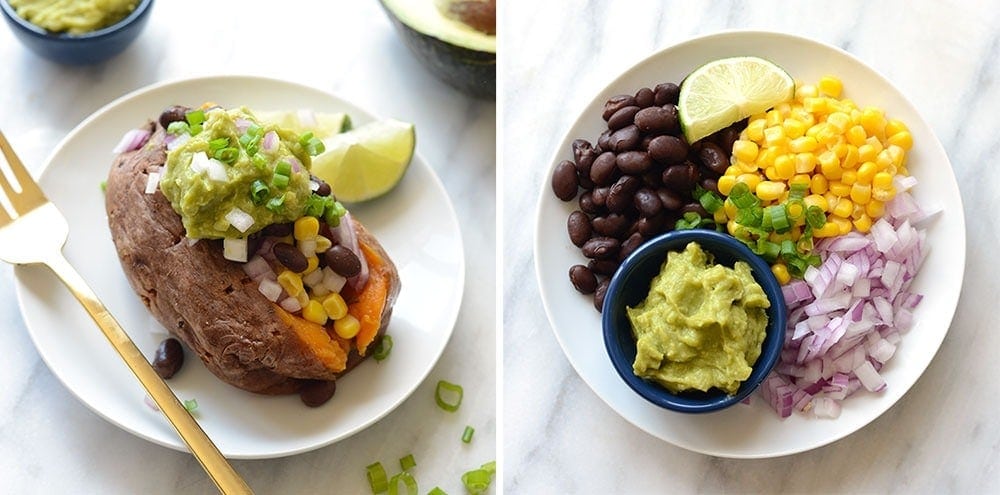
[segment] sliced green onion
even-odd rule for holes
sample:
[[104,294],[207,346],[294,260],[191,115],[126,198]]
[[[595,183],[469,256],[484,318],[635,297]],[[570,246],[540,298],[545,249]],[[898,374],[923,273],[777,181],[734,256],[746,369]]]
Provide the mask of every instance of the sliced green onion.
[[265,201],[270,192],[268,186],[261,180],[255,180],[250,187],[251,199],[255,205],[260,205]]
[[323,142],[317,138],[312,138],[309,142],[305,147],[307,152],[310,156],[317,156],[325,152],[325,146]]
[[696,212],[685,212],[682,217],[683,218],[678,219],[675,225],[675,229],[679,230],[683,230],[696,228],[701,225],[702,217]]
[[381,463],[380,462],[376,462],[366,467],[367,477],[373,494],[378,494],[387,491],[388,487],[388,481],[386,473]]
[[492,478],[492,474],[485,469],[480,468],[469,471],[463,474],[461,479],[468,493],[472,495],[478,495],[483,493],[489,488]]
[[765,217],[769,218],[772,229],[777,232],[780,233],[786,232],[791,227],[787,213],[784,205],[775,205],[765,208]]
[[763,208],[758,205],[753,205],[753,206],[736,210],[737,214],[735,218],[735,222],[741,225],[753,227],[758,227],[762,225],[764,215],[763,212]]
[[314,133],[311,131],[306,131],[306,132],[300,135],[298,141],[300,145],[305,146],[310,140],[314,138]]
[[203,125],[199,123],[200,124],[196,124],[190,125],[189,130],[190,135],[194,136],[200,133],[203,129]]
[[186,410],[190,412],[194,411],[198,408],[198,404],[196,400],[194,399],[190,399],[188,400],[184,400],[183,404]]
[[412,454],[409,454],[399,459],[401,470],[406,471],[416,466],[415,460]]
[[279,161],[275,167],[274,174],[278,175],[291,176],[291,164],[286,161]]
[[314,193],[307,198],[304,215],[311,216],[319,218],[322,217],[326,207],[324,197],[318,195]]
[[496,461],[494,460],[481,465],[481,469],[486,470],[490,475],[494,475],[496,472]]
[[184,121],[174,121],[169,124],[167,128],[167,133],[171,134],[178,135],[190,132],[190,127],[188,123]]
[[246,130],[246,135],[259,138],[263,135],[263,128],[255,123],[251,123]]
[[427,495],[449,495],[439,487],[435,487],[429,491]]
[[202,124],[205,120],[205,114],[203,110],[195,110],[185,113],[185,119],[188,124],[192,126]]
[[795,242],[789,239],[784,239],[780,244],[780,255],[784,258],[799,256],[797,252]]
[[785,204],[785,209],[789,219],[794,223],[801,219],[805,215],[806,209],[804,202],[800,199],[789,199]]
[[466,426],[461,438],[463,443],[470,443],[472,438],[475,431],[471,426]]
[[280,195],[282,196],[277,196],[270,199],[265,206],[269,210],[276,213],[280,213],[283,208],[284,200],[284,195]]
[[287,187],[290,181],[289,176],[281,174],[275,172],[272,177],[271,184],[279,189]]
[[748,208],[760,204],[760,200],[750,192],[749,186],[742,182],[737,182],[732,188],[730,192],[729,198],[738,209]]
[[220,150],[229,146],[229,138],[225,137],[214,139],[209,142],[209,148],[210,152],[214,154],[216,151]]
[[251,156],[251,161],[255,168],[262,170],[266,169],[267,165],[267,160],[262,154],[256,153],[251,154],[248,152]]
[[[442,409],[450,412],[454,412],[458,410],[461,404],[463,396],[463,388],[459,385],[442,380],[437,383],[435,394],[435,399],[438,406]],[[442,396],[442,392],[451,395],[454,400],[450,402],[446,401]]]
[[807,260],[798,256],[790,257],[785,259],[786,266],[788,267],[789,273],[793,276],[797,277],[801,277],[804,273],[808,265]]
[[381,361],[387,358],[389,355],[393,346],[393,341],[391,335],[384,335],[374,349],[373,356],[376,361]]
[[102,192],[106,192],[107,186],[107,181],[101,181],[100,184],[100,188]]
[[326,202],[326,209],[324,213],[324,221],[331,227],[339,227],[340,219],[347,211],[341,203],[335,200],[331,196],[327,196],[325,200]]
[[797,182],[789,185],[789,199],[795,199],[800,200],[804,198],[805,194],[808,189],[808,184],[801,182]]
[[813,205],[806,210],[806,222],[812,229],[820,229],[826,224],[826,216],[821,207]]
[[403,471],[393,476],[389,481],[388,494],[391,495],[399,495],[398,484],[400,480],[403,481],[407,495],[417,495],[418,489],[416,481],[410,473],[406,471]]
[[234,147],[227,147],[215,151],[213,156],[214,158],[227,164],[232,164],[238,159],[239,155],[239,150]]

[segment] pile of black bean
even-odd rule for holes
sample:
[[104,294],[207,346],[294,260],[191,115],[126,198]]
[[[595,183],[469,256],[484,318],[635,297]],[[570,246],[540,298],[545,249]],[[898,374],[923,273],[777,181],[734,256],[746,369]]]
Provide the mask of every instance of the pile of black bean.
[[679,87],[672,83],[662,83],[653,88],[641,88],[633,95],[615,95],[605,103],[602,117],[607,123],[607,128],[594,143],[579,138],[572,143],[573,160],[564,160],[556,166],[552,176],[552,188],[558,198],[567,202],[577,200],[580,207],[569,215],[567,226],[570,239],[589,260],[587,265],[578,264],[570,267],[569,276],[575,288],[583,294],[593,294],[595,307],[600,312],[609,280],[623,260],[643,243],[657,235],[674,229],[677,220],[686,212],[696,212],[704,217],[710,216],[692,196],[696,186],[717,192],[717,179],[729,166],[732,146],[746,122],[735,124],[691,145],[683,138],[677,112]]

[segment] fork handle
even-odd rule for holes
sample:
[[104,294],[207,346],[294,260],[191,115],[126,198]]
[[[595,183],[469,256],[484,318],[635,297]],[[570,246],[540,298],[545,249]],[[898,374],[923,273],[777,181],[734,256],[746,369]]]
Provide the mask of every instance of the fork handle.
[[99,300],[84,280],[61,253],[57,252],[48,258],[45,262],[69,289],[84,307],[163,413],[174,427],[182,439],[222,493],[227,494],[253,494],[252,490],[233,468],[166,384],[154,370],[145,357],[111,314]]

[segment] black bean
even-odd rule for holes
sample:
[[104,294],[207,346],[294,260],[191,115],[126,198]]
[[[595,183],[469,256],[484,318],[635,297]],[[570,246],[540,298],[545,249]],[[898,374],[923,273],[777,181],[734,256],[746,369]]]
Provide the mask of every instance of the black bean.
[[634,205],[642,217],[651,217],[659,213],[662,209],[662,203],[657,195],[653,190],[646,188],[640,188],[633,196]]
[[611,184],[615,179],[617,170],[616,167],[616,157],[614,153],[607,151],[598,156],[594,161],[590,173],[590,177],[596,186],[606,186]]
[[632,175],[640,175],[646,172],[652,165],[652,161],[647,152],[641,151],[627,151],[617,155],[616,159],[616,163],[619,169],[624,173]]
[[684,205],[681,209],[681,213],[695,212],[704,218],[711,216],[699,202],[692,202]]
[[684,201],[682,197],[677,193],[670,189],[665,187],[657,189],[656,193],[662,204],[664,209],[670,211],[677,211],[683,207]]
[[700,148],[698,156],[703,166],[718,174],[724,174],[729,165],[728,155],[723,150],[720,146],[712,142],[703,141]]
[[604,302],[608,286],[610,283],[610,278],[606,278],[599,283],[595,289],[594,294],[594,303],[595,309],[601,313]]
[[651,167],[648,171],[641,176],[642,184],[647,187],[654,189],[656,189],[662,186],[662,170],[655,167]]
[[638,128],[633,124],[614,131],[610,136],[609,141],[610,149],[617,153],[632,150],[637,148],[640,142],[641,136]]
[[651,107],[654,103],[655,99],[654,92],[652,89],[644,87],[638,90],[635,96],[636,105],[642,108]]
[[615,257],[620,247],[620,240],[610,237],[594,237],[587,241],[582,247],[582,252],[587,258],[596,259],[607,259]]
[[183,349],[180,343],[177,339],[171,337],[162,341],[155,352],[152,366],[159,376],[164,379],[168,379],[175,375],[178,370],[182,367],[184,360],[184,354]]
[[668,226],[667,221],[668,217],[666,213],[661,211],[660,213],[654,216],[641,218],[634,224],[635,231],[647,238],[652,237],[665,231]]
[[567,222],[567,228],[569,236],[574,245],[581,247],[591,236],[593,231],[589,217],[583,211],[575,210],[569,216]]
[[590,166],[597,155],[594,151],[593,145],[588,141],[583,139],[575,139],[572,144],[572,148],[574,157],[574,161],[580,171],[581,167],[589,170]]
[[579,197],[579,206],[582,211],[586,213],[592,214],[596,214],[602,209],[594,203],[593,195],[593,191],[584,191]]
[[636,113],[640,111],[640,106],[628,106],[620,109],[613,114],[608,121],[608,128],[613,131],[615,131],[624,127],[632,124]]
[[677,105],[679,94],[679,87],[673,83],[661,83],[656,86],[654,90],[654,104],[658,106],[662,106],[668,103]]
[[553,191],[558,198],[563,201],[569,201],[575,198],[579,185],[575,164],[567,160],[563,160],[556,166],[552,176],[552,187]]
[[594,204],[599,208],[605,208],[606,204],[606,199],[608,194],[610,190],[610,187],[596,187],[592,192],[592,199]]
[[569,271],[569,275],[571,282],[576,289],[578,291],[583,294],[589,294],[593,293],[597,285],[597,280],[594,274],[590,269],[583,265],[573,265]]
[[668,188],[678,193],[685,194],[690,192],[696,183],[691,178],[689,163],[669,166],[665,169],[662,175],[663,184]]
[[604,111],[602,115],[603,120],[608,121],[613,114],[623,107],[631,106],[635,105],[635,98],[630,95],[618,95],[610,98],[604,105]]
[[600,135],[597,141],[598,146],[596,147],[602,152],[611,150],[610,141],[610,136],[612,131],[609,129],[605,129]]
[[680,131],[680,126],[678,112],[674,103],[668,103],[660,107],[666,111],[667,119],[665,134],[679,135]]
[[606,206],[609,211],[616,213],[622,213],[631,205],[633,196],[636,190],[640,187],[641,183],[638,179],[632,176],[627,175],[621,177],[611,187],[606,202]]
[[262,235],[277,237],[284,237],[292,234],[293,230],[293,223],[277,223],[275,224],[270,224],[261,231]]
[[635,251],[646,240],[641,233],[635,232],[629,236],[626,240],[622,242],[620,250],[617,258],[622,261]]
[[308,261],[305,255],[296,247],[287,243],[282,242],[274,244],[272,249],[272,253],[279,262],[291,271],[298,273],[305,271],[308,267]]
[[310,407],[317,407],[322,405],[331,399],[334,395],[336,391],[336,382],[332,380],[306,380],[300,390],[300,398],[303,403]]
[[186,121],[186,113],[191,109],[187,107],[175,105],[165,108],[158,119],[161,126],[167,128],[171,122]]
[[324,196],[322,197],[328,196],[332,193],[332,189],[330,185],[324,181],[320,181],[318,187],[315,192],[319,196]]
[[642,132],[656,135],[676,132],[677,128],[677,122],[676,111],[673,113],[664,107],[651,107],[641,109],[634,117],[634,122]]
[[709,177],[704,177],[706,178],[702,178],[699,184],[702,188],[713,192],[718,193],[718,184],[717,179]]
[[688,146],[685,141],[677,137],[668,135],[655,136],[651,141],[647,149],[651,158],[656,162],[669,165],[682,162],[686,158],[688,151]]
[[741,130],[737,127],[736,123],[717,132],[713,135],[713,140],[722,150],[726,155],[730,155],[732,151],[733,143],[740,138],[739,137]]
[[361,270],[361,263],[359,257],[351,250],[341,245],[336,245],[331,247],[324,253],[324,257],[327,264],[334,272],[346,278],[350,278],[359,274]]
[[613,237],[620,237],[626,232],[629,226],[628,218],[623,215],[615,213],[611,213],[604,216],[596,216],[590,221],[594,232],[600,236]]
[[597,260],[591,259],[588,263],[587,267],[595,274],[606,276],[612,276],[615,272],[620,264],[617,260]]

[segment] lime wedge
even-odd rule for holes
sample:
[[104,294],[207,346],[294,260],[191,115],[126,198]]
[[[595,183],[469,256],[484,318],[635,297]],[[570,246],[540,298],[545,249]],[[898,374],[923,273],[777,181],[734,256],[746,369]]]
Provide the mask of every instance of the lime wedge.
[[258,119],[301,134],[307,131],[312,131],[317,138],[324,139],[343,132],[350,128],[350,119],[346,113],[321,113],[308,110],[299,110],[297,111],[258,111],[254,112]]
[[692,143],[751,115],[763,112],[782,102],[791,100],[794,95],[794,79],[780,67],[769,61],[755,57],[735,57],[713,61],[700,67],[687,76],[680,88],[678,108],[678,116],[687,142]]
[[413,124],[388,119],[367,124],[352,130],[323,140],[327,150],[322,154],[313,158],[311,171],[315,175],[330,184],[337,199],[346,202],[360,202],[376,198],[390,191],[403,177],[411,161],[415,146],[415,131]]

